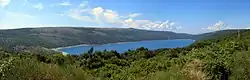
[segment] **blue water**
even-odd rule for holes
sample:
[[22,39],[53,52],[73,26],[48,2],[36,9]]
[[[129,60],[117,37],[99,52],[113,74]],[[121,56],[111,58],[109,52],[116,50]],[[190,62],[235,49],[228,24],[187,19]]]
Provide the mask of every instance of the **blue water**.
[[120,53],[126,52],[128,49],[133,50],[137,49],[136,48],[142,47],[149,48],[147,49],[152,50],[162,48],[171,48],[184,47],[189,45],[193,43],[194,41],[195,40],[185,39],[178,39],[174,40],[154,40],[146,41],[130,42],[118,43],[114,43],[99,45],[80,46],[73,47],[67,48],[63,48],[58,50],[60,51],[72,54],[78,54],[86,52],[92,47],[93,47],[95,51],[102,51],[106,49],[107,50],[115,50]]

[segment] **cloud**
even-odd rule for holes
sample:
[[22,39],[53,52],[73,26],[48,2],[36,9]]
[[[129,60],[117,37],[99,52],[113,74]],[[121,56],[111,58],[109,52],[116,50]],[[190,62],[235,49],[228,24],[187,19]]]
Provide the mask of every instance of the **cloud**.
[[39,3],[33,6],[33,7],[39,10],[42,10],[44,8],[42,3]]
[[127,27],[136,28],[137,27],[137,23],[135,22],[134,21],[132,18],[128,18],[130,19],[124,20],[124,22],[122,22],[122,27],[129,28]]
[[163,22],[161,21],[157,21],[153,22],[148,20],[134,20],[134,22],[131,18],[124,21],[125,22],[123,26],[125,27],[129,27],[141,29],[152,30],[162,31],[169,30],[176,30],[181,29],[181,26],[175,25],[177,24],[171,21],[167,20]]
[[118,14],[115,12],[111,10],[106,10],[103,14],[103,15],[109,24],[110,23],[117,23],[115,22],[119,21],[119,19],[120,19]]
[[[164,21],[155,21],[140,19],[134,19],[142,15],[139,13],[135,13],[122,15],[117,12],[117,11],[109,9],[106,9],[102,7],[91,7],[88,5],[88,1],[84,1],[74,8],[70,9],[70,10],[63,13],[57,14],[58,16],[69,17],[75,20],[86,22],[88,23],[88,22],[96,24],[95,26],[106,26],[108,25],[110,27],[116,26],[114,27],[133,28],[143,29],[152,30],[162,30],[160,31],[167,30],[172,30],[179,29],[182,27],[178,26],[177,25],[177,24],[173,22],[168,20]],[[11,29],[15,28],[32,27],[39,27],[45,26],[38,23],[40,22],[39,19],[35,16],[33,16],[25,14],[12,12],[7,12],[4,18],[2,19],[5,21],[1,21],[0,24],[0,29]],[[38,3],[34,5],[33,4],[33,8],[40,10],[44,9],[44,5],[42,3]],[[71,3],[67,2],[62,2],[60,5],[64,6],[68,6],[72,5]],[[29,2],[26,0],[24,0],[24,5]],[[59,6],[59,3],[55,4],[58,6]],[[0,0],[1,1],[8,1],[6,0]],[[3,5],[6,6],[9,2],[6,4]]]
[[213,31],[220,30],[228,28],[228,27],[224,22],[220,21],[216,22],[214,25],[208,26],[207,28],[203,28],[201,29],[205,29]]
[[6,6],[10,3],[11,0],[0,0],[0,7],[4,8]]
[[213,25],[209,26],[206,28],[202,28],[202,30],[206,30],[215,31],[221,30],[232,29],[250,29],[250,27],[243,26],[241,27],[237,26],[239,27],[234,27],[231,25],[225,24],[224,22],[220,21],[217,22]]
[[63,3],[59,3],[59,5],[64,6],[70,6],[72,4],[68,2],[61,2]]
[[84,7],[80,5],[83,5],[83,3],[76,7],[78,8],[72,9],[66,14],[70,17],[76,20],[94,22],[92,23],[100,24],[97,26],[106,25],[115,26],[127,28],[134,28],[152,30],[162,30],[160,31],[169,30],[174,30],[181,29],[181,26],[177,26],[177,24],[173,22],[168,20],[164,21],[159,21],[141,20],[137,20],[133,19],[135,18],[141,15],[142,14],[136,13],[125,15],[121,15],[119,14],[115,11],[110,9],[106,9],[102,7],[96,7],[92,8],[88,6],[87,5],[86,7],[87,3],[84,3]]
[[129,17],[130,18],[134,18],[140,16],[142,14],[136,13],[132,13],[134,14],[130,14]]
[[93,19],[91,17],[82,15],[83,11],[84,10],[72,9],[67,13],[68,16],[74,19],[82,21],[93,22]]
[[116,24],[118,21],[119,23],[120,17],[118,14],[118,13],[115,12],[115,11],[107,9],[103,9],[102,7],[97,7],[92,9],[91,14],[95,17],[95,21],[97,21],[99,23],[107,23]]
[[97,8],[93,8],[91,14],[95,16],[95,20],[99,23],[101,23],[101,17],[103,17],[102,14],[103,16],[104,9],[101,7],[95,7]]

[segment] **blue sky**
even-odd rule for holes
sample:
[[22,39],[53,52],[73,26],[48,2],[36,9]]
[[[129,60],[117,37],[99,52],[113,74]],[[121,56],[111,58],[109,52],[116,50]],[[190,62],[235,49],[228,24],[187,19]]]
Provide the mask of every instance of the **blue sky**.
[[172,31],[182,33],[190,33],[194,34],[207,32],[225,29],[246,28],[250,28],[250,0],[0,0],[0,29],[10,29],[30,27],[53,27],[64,26],[87,27],[100,27],[133,28],[152,30],[168,31]]

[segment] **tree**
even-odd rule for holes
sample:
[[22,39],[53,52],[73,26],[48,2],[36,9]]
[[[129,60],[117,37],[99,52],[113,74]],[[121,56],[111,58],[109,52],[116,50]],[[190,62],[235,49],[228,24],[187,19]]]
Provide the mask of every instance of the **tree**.
[[121,55],[116,51],[112,50],[111,52],[115,54],[117,58],[121,59]]
[[92,54],[94,50],[94,48],[92,46],[91,49],[87,52],[90,54]]

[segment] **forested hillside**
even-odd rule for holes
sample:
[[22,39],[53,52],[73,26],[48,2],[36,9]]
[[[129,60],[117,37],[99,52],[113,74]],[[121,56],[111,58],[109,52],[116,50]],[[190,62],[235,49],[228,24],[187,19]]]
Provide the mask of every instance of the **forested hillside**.
[[130,50],[125,53],[120,54],[115,51],[110,51],[94,52],[94,54],[92,49],[87,53],[79,55],[63,55],[59,53],[51,54],[46,54],[42,53],[38,54],[26,53],[15,53],[15,54],[4,51],[6,50],[1,50],[0,55],[1,62],[0,71],[1,80],[68,80],[229,80],[250,80],[250,51],[248,50],[250,45],[250,30],[245,30],[239,32],[233,33],[227,36],[224,35],[216,38],[212,38],[204,40],[199,41],[189,46],[183,48],[165,49],[161,49],[150,51],[145,48],[139,48],[136,50]]
[[[49,27],[45,28],[30,28],[16,29],[4,30],[0,30],[0,46],[9,51],[17,51],[31,48],[31,49],[40,47],[43,48],[54,48],[84,44],[103,44],[107,43],[126,42],[136,41],[149,40],[158,40],[177,39],[195,39],[193,40],[209,39],[216,38],[216,36],[221,36],[234,34],[234,33],[238,32],[238,30],[227,30],[196,35],[194,35],[181,33],[177,33],[165,31],[154,31],[142,30],[130,28],[87,28],[67,27]],[[245,30],[241,30],[239,31],[244,31]]]
[[244,29],[232,29],[230,30],[224,30],[212,32],[206,33],[195,35],[192,37],[192,39],[197,40],[201,40],[214,39],[219,38],[225,36],[229,36],[233,34],[235,34],[239,32],[244,32],[248,30]]
[[193,35],[178,33],[177,33],[165,31],[151,31],[143,30],[128,28],[87,28],[67,27],[60,27],[52,28],[54,27],[50,27],[46,28],[28,28],[18,29],[4,30],[0,30],[0,44],[2,47],[11,48],[19,46],[39,46],[47,48],[53,48],[69,46],[83,44],[103,44],[107,43],[126,42],[136,41],[149,40],[153,40],[180,39],[191,38],[189,37]]

